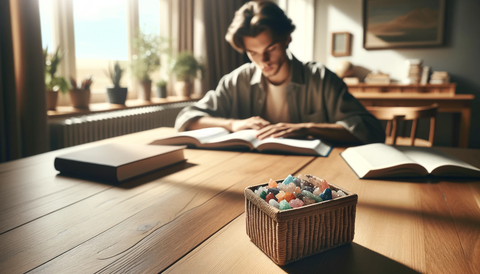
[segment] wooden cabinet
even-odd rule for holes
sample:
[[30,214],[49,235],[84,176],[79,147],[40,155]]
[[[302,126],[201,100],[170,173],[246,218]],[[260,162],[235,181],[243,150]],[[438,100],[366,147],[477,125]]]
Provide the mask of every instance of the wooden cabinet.
[[372,84],[361,83],[353,85],[348,85],[349,92],[353,94],[353,95],[361,93],[372,93],[376,94],[381,93],[407,93],[411,94],[413,93],[442,95],[453,96],[455,93],[456,85],[455,83],[443,84],[424,84],[426,85],[416,84],[407,85],[403,84]]

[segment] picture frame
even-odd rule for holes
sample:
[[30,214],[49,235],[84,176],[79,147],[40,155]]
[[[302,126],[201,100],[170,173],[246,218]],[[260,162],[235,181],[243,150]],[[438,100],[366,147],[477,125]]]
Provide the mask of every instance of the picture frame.
[[363,45],[366,50],[379,49],[406,48],[428,47],[443,46],[445,35],[446,0],[404,0],[400,1],[382,0],[363,0]]
[[335,57],[350,56],[351,54],[351,34],[348,32],[334,32],[330,35],[332,35],[331,39],[332,43],[331,46],[331,55]]

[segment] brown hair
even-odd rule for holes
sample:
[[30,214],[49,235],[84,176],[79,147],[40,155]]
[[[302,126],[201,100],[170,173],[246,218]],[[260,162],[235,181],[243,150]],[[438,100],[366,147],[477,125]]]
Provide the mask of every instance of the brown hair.
[[225,38],[236,51],[243,53],[245,49],[243,41],[244,36],[254,37],[265,30],[269,30],[273,40],[276,41],[281,41],[286,40],[289,35],[295,30],[295,25],[292,24],[292,20],[287,17],[281,8],[278,7],[275,3],[267,1],[251,1],[244,4],[240,9],[235,12],[235,16],[227,31]]

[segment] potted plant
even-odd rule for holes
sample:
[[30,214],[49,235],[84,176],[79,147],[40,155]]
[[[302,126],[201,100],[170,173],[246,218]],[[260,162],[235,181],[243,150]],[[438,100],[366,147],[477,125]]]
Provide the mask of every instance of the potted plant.
[[128,91],[126,87],[120,87],[120,82],[124,72],[124,70],[120,65],[118,61],[116,61],[113,68],[109,68],[105,73],[110,79],[112,81],[113,87],[108,87],[106,88],[108,96],[108,99],[111,104],[119,104],[124,105],[127,97],[127,91]]
[[72,88],[69,93],[70,95],[71,102],[74,108],[88,108],[90,99],[90,87],[93,82],[92,77],[93,76],[86,76],[78,86],[75,79],[71,78],[70,79],[70,83],[71,81]]
[[199,61],[195,58],[191,52],[186,51],[179,53],[174,62],[172,68],[172,73],[176,76],[175,91],[177,94],[177,96],[185,97],[189,97],[193,92],[194,80],[198,77],[202,78],[205,70],[205,66]]
[[167,96],[167,91],[166,86],[167,88],[167,82],[164,80],[160,80],[160,81],[156,83],[156,96],[159,98],[166,98]]
[[69,88],[68,82],[66,81],[64,77],[56,75],[58,66],[63,58],[63,54],[61,53],[59,47],[48,59],[48,47],[43,50],[45,69],[45,83],[47,102],[47,110],[55,110],[57,105],[58,97],[58,92],[66,93]]
[[149,101],[151,96],[151,89],[152,83],[151,78],[151,74],[155,71],[160,68],[161,63],[160,61],[162,53],[168,53],[168,48],[164,46],[164,43],[169,41],[154,34],[145,34],[139,30],[137,36],[133,41],[133,46],[137,53],[132,56],[131,68],[133,75],[140,81],[140,91],[139,96],[141,99]]

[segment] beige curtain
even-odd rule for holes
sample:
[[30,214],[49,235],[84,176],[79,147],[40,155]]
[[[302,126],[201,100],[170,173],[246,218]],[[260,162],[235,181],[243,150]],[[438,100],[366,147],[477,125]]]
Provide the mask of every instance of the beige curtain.
[[231,0],[227,1],[223,0],[204,0],[204,18],[205,32],[207,73],[204,82],[207,89],[215,89],[221,77],[243,64],[245,60],[244,56],[235,51],[225,40],[225,37],[228,27],[233,20],[235,11],[241,7],[246,1],[242,0]]
[[9,0],[0,2],[0,115],[0,162],[7,161],[48,151],[48,143],[45,88],[44,83],[44,70],[38,0]]
[[187,51],[194,52],[194,27],[193,23],[194,19],[194,5],[193,0],[178,0],[178,37],[177,50],[178,52]]

